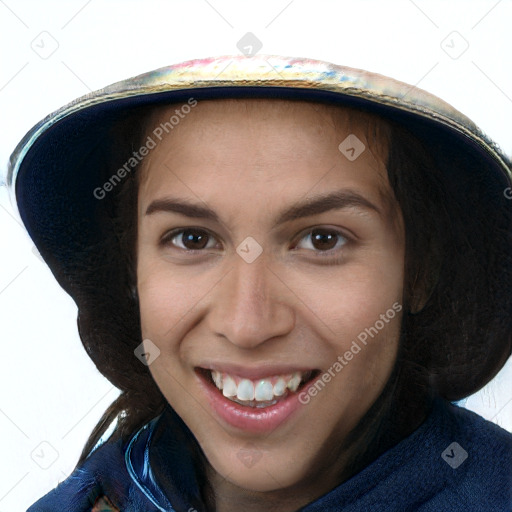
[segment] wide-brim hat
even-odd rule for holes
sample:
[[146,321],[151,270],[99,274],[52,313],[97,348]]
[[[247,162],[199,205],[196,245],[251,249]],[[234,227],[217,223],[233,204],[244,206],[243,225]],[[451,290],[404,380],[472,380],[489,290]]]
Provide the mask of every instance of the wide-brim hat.
[[118,169],[105,169],[104,157],[113,147],[108,128],[128,109],[144,105],[215,98],[240,97],[284,98],[331,102],[370,110],[405,125],[419,138],[432,145],[432,140],[445,140],[442,150],[463,151],[502,179],[505,197],[511,180],[510,162],[494,143],[469,119],[443,100],[418,88],[381,75],[316,60],[259,55],[254,57],[230,56],[194,60],[162,68],[118,82],[77,99],[50,114],[31,129],[17,146],[10,159],[7,181],[20,216],[42,257],[48,262],[64,288],[70,291],[66,278],[66,266],[72,264],[74,251],[93,242],[100,232],[94,221],[94,214],[102,205],[103,186]]
[[[113,223],[111,205],[132,165],[134,144],[120,144],[114,127],[122,124],[128,112],[158,104],[180,103],[190,106],[192,101],[226,98],[275,98],[312,101],[343,105],[372,112],[399,124],[421,142],[440,169],[448,169],[457,161],[466,162],[459,178],[478,174],[476,195],[465,198],[465,187],[452,187],[450,200],[458,202],[460,211],[465,210],[467,231],[460,235],[475,271],[507,273],[512,245],[509,220],[512,216],[512,185],[510,161],[490,139],[469,119],[446,102],[418,88],[378,74],[311,59],[259,55],[254,57],[230,56],[194,60],[158,69],[114,84],[81,97],[49,115],[30,130],[15,149],[10,160],[7,181],[20,216],[37,248],[62,287],[72,296],[82,313],[82,323],[103,322],[105,330],[111,329],[115,319],[98,305],[91,309],[91,304],[102,301],[117,302],[116,292],[126,292],[126,274],[116,266],[118,260],[115,254],[110,254],[108,239],[120,236]],[[478,364],[487,377],[495,372],[495,365],[510,355],[511,326],[509,318],[510,290],[496,291],[495,284],[509,282],[496,275],[482,298],[501,327],[500,334],[485,333],[493,322],[474,326],[485,331],[474,334],[489,339],[481,345]],[[467,383],[454,385],[448,378],[442,386],[446,396],[459,397],[476,389],[486,381],[477,377],[459,380]],[[499,233],[507,238],[494,253],[484,254],[488,244],[483,239],[488,225],[491,243]],[[471,254],[471,236],[481,238],[482,254]],[[119,387],[123,386],[113,369],[108,376]],[[446,296],[445,314],[457,298]],[[441,364],[449,367],[455,363],[450,355]],[[481,202],[486,208],[472,213],[475,205]],[[488,358],[489,347],[501,347]],[[482,212],[498,211],[492,219]],[[119,318],[119,332],[123,331],[125,322]],[[464,266],[464,254],[460,250],[459,259]],[[472,231],[471,224],[478,224],[478,230]],[[124,385],[129,386],[131,381],[127,375]],[[461,302],[457,311],[463,311],[465,307]],[[466,300],[479,292],[474,289]],[[110,356],[115,367],[116,354]],[[492,296],[494,303],[486,302]],[[183,106],[182,115],[188,112]]]

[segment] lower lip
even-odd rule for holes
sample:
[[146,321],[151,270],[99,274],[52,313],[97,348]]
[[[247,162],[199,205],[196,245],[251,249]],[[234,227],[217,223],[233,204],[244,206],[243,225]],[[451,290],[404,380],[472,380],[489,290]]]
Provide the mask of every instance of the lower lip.
[[291,394],[274,405],[262,408],[256,408],[242,405],[232,401],[225,397],[214,385],[207,381],[203,375],[199,375],[199,381],[207,396],[209,403],[218,416],[226,423],[232,427],[253,433],[267,433],[272,431],[288,420],[301,405],[298,399],[298,393]]

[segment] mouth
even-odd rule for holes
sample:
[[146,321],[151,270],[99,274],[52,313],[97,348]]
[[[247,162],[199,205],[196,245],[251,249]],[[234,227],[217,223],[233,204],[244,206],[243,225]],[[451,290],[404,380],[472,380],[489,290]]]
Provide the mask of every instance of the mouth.
[[242,406],[260,409],[270,407],[286,399],[291,395],[299,393],[302,388],[319,375],[320,370],[296,371],[279,375],[271,375],[256,379],[250,379],[234,374],[218,370],[199,368],[198,370],[209,384],[214,386],[225,398]]
[[317,369],[272,368],[253,370],[245,370],[239,367],[223,367],[216,365],[210,367],[196,367],[195,372],[199,379],[199,383],[215,415],[224,427],[231,430],[250,432],[254,434],[269,433],[293,416],[302,406],[299,398],[300,392],[312,384],[321,371]]

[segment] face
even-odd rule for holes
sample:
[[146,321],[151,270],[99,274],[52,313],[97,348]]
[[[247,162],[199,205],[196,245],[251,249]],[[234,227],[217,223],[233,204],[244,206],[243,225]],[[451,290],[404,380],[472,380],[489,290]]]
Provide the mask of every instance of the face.
[[[393,209],[393,197],[384,166],[386,154],[384,131],[378,121],[356,112],[312,103],[254,99],[201,101],[149,152],[140,177],[138,204],[137,281],[143,339],[149,352],[156,346],[160,352],[149,368],[159,388],[196,437],[214,471],[233,486],[255,492],[294,488],[313,493],[321,490],[320,479],[329,490],[342,470],[342,442],[378,397],[389,377],[397,355],[404,273],[404,234],[401,213]],[[150,131],[171,117],[175,107],[153,119]]]

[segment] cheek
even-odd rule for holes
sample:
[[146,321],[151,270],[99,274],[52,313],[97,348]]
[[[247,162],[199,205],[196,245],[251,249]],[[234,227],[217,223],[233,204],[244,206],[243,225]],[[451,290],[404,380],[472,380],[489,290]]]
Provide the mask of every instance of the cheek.
[[209,295],[220,282],[218,272],[202,272],[192,266],[180,266],[173,265],[160,257],[142,254],[139,258],[137,268],[137,283],[141,329],[143,340],[148,338],[158,346],[161,351],[163,357],[159,358],[159,362],[166,361],[166,365],[175,365],[186,353],[188,344],[183,342],[200,318],[207,314],[206,306]]
[[137,269],[137,286],[142,330],[144,335],[148,337],[154,336],[157,340],[162,338],[176,327],[179,322],[200,298],[200,290],[195,282],[195,286],[177,271],[172,273],[169,270],[169,265],[156,258],[147,257],[143,253],[139,258]]
[[341,337],[343,342],[337,344],[338,352],[346,362],[347,378],[345,382],[347,388],[351,390],[354,397],[376,398],[377,394],[383,389],[390,376],[396,360],[400,338],[400,334],[402,315],[402,306],[400,300],[392,300],[397,297],[385,297],[380,300],[376,299],[373,303],[365,303],[365,307],[354,313],[353,321],[347,328],[347,336]]
[[333,370],[335,374],[343,377],[335,379],[338,385],[346,391],[350,388],[352,397],[361,397],[366,392],[371,394],[381,388],[388,378],[395,362],[399,341],[402,315],[403,271],[400,259],[385,255],[363,263],[347,265],[343,271],[330,279],[310,280],[304,283],[303,296],[308,298],[308,305],[320,321],[314,322],[327,334],[325,338],[328,342],[333,366],[339,356],[344,360]]
[[140,252],[137,267],[137,288],[138,292],[142,337],[150,339],[160,346],[171,329],[176,325],[186,306],[187,294],[183,292],[170,276],[165,273],[160,263]]
[[138,289],[141,329],[142,339],[151,341],[159,349],[159,354],[149,366],[150,373],[167,400],[174,404],[176,399],[180,397],[180,386],[176,385],[176,378],[183,379],[179,365],[180,358],[179,353],[180,345],[179,340],[180,320],[185,317],[190,305],[186,302],[187,295],[175,285],[159,271],[158,264],[147,264],[143,258],[138,268]]
[[397,312],[391,307],[396,303],[401,304],[403,291],[403,274],[388,267],[386,270],[365,265],[352,265],[341,272],[321,278],[317,275],[313,278],[302,279],[300,290],[300,295],[308,307],[318,319],[316,323],[324,326],[326,333],[330,339],[346,340],[347,337],[354,338],[361,332],[375,324],[384,315],[390,309],[389,320],[386,324],[386,331]]

